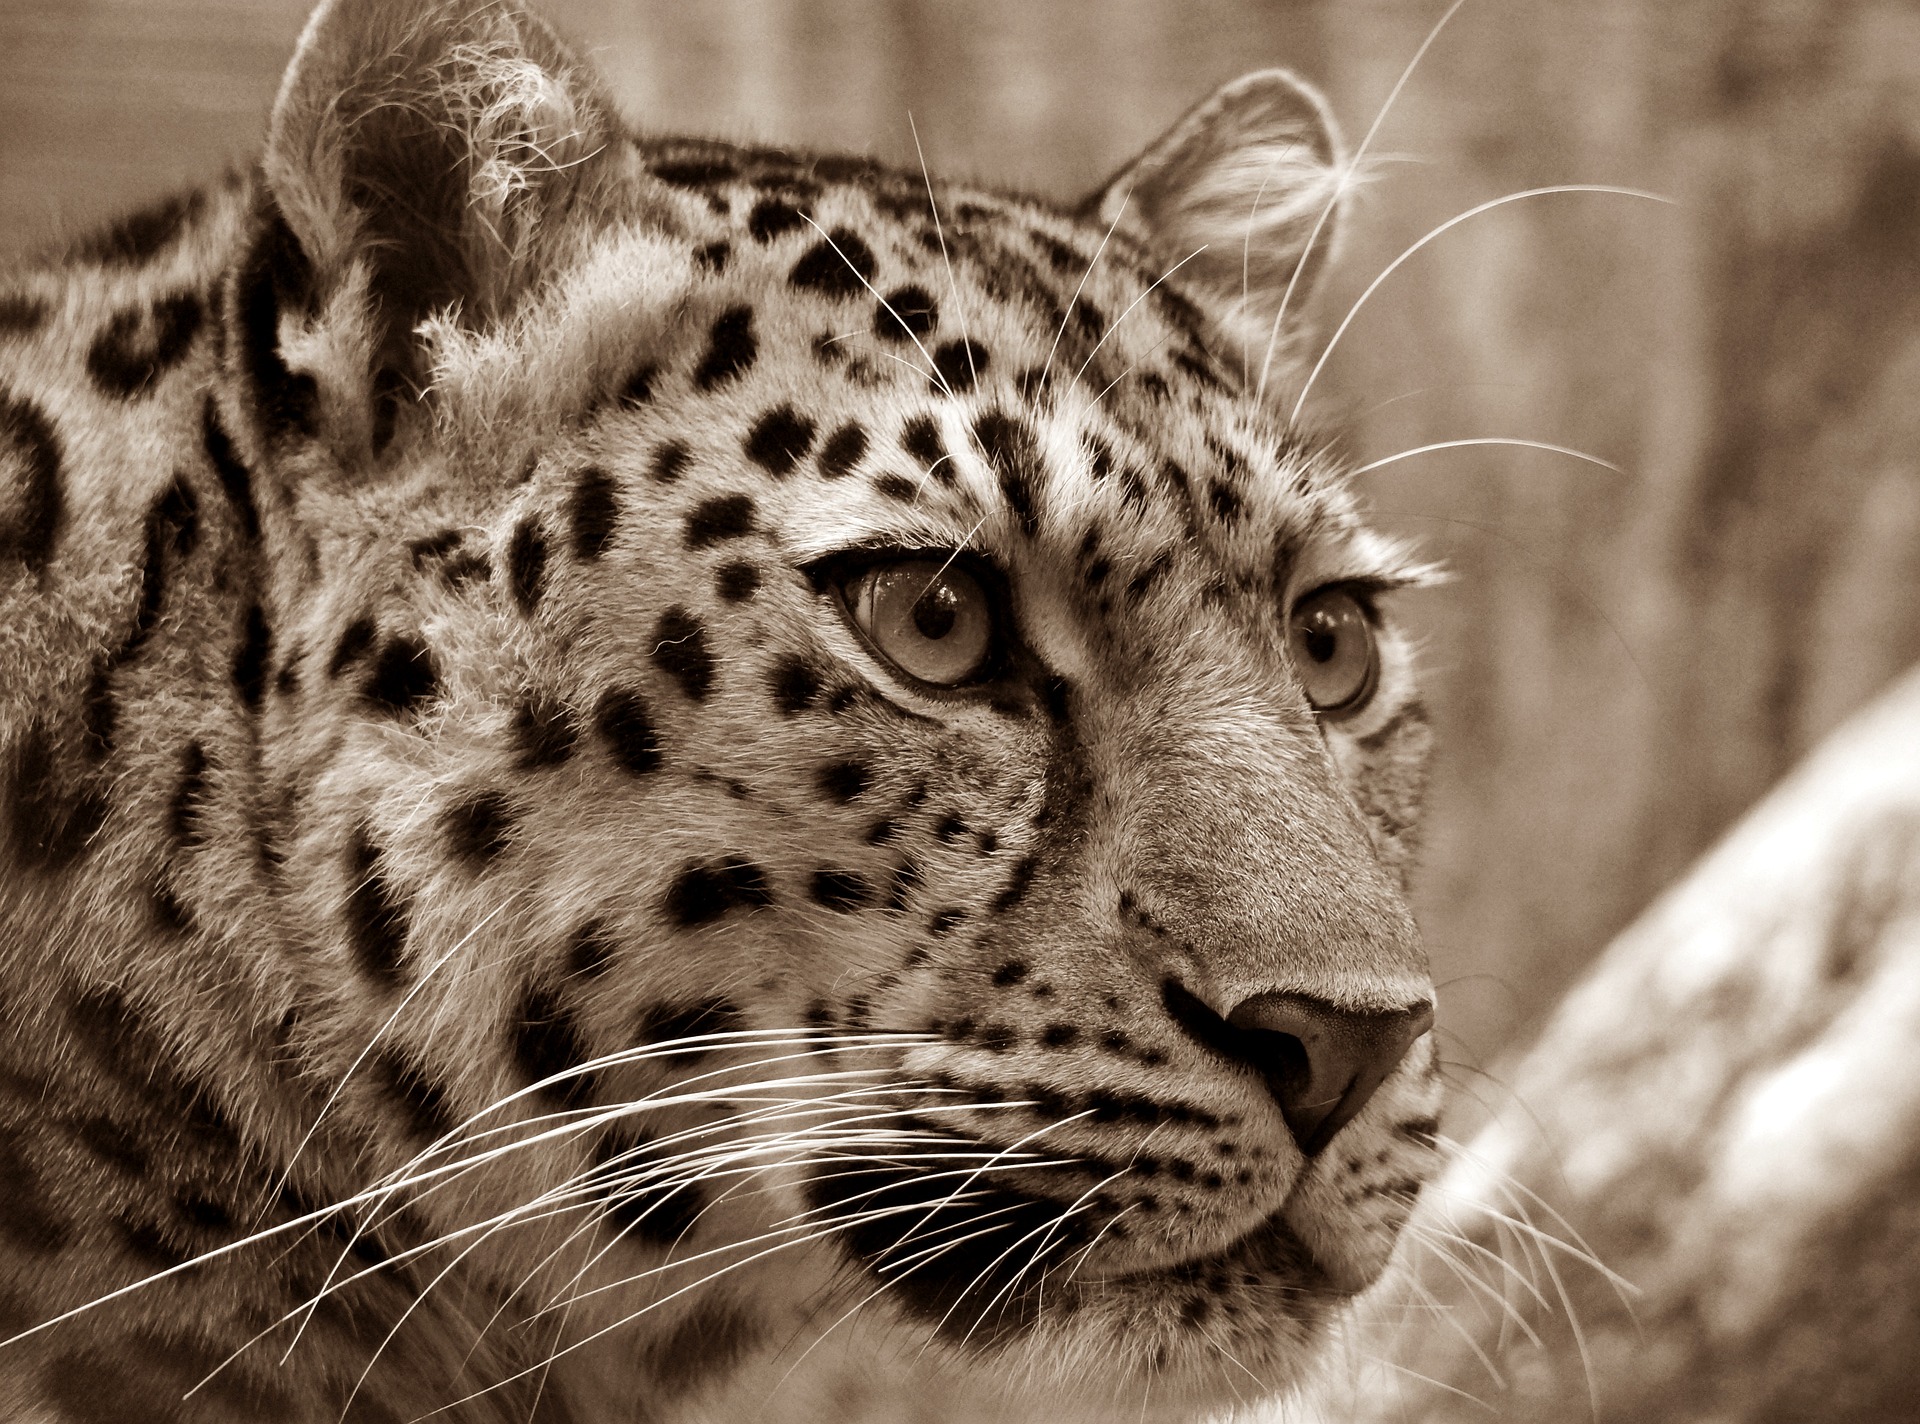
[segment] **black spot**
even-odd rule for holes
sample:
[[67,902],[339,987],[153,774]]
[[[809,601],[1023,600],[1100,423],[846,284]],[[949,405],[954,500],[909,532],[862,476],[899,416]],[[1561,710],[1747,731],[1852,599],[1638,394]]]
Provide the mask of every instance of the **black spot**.
[[1033,432],[1025,422],[998,410],[985,413],[975,422],[975,435],[988,464],[996,473],[1002,492],[1025,532],[1032,535],[1038,528],[1037,502],[1043,474],[1038,447]]
[[207,1087],[177,1072],[175,1051],[121,993],[105,988],[87,991],[69,1005],[70,1037],[149,1110],[145,1121],[168,1122],[170,1130],[204,1149],[224,1156],[241,1150],[239,1136]]
[[508,797],[497,791],[485,790],[452,802],[444,810],[441,817],[441,828],[453,853],[476,868],[483,867],[506,849],[511,839],[517,819],[515,809]]
[[1106,328],[1106,316],[1093,302],[1082,296],[1075,298],[1070,309],[1070,318],[1080,334],[1092,341],[1099,341]]
[[240,524],[241,530],[249,542],[258,540],[260,532],[259,517],[253,494],[251,472],[234,450],[231,440],[220,420],[215,398],[209,393],[202,406],[202,445]]
[[110,1118],[96,1116],[79,1119],[70,1125],[73,1135],[86,1149],[102,1160],[133,1177],[144,1176],[148,1166],[148,1155],[138,1136],[131,1130]]
[[516,710],[512,727],[512,737],[522,769],[561,764],[572,754],[578,733],[571,714],[563,704],[531,694]]
[[568,952],[567,971],[569,977],[591,979],[600,978],[612,961],[615,947],[606,926],[596,919],[587,922],[574,935]]
[[86,368],[97,386],[109,396],[125,400],[149,393],[159,378],[185,357],[202,322],[205,310],[197,294],[183,291],[157,301],[151,308],[128,308],[117,313],[90,344]]
[[985,855],[992,855],[998,847],[998,837],[995,831],[989,829],[981,832],[978,838],[978,843],[981,853]]
[[702,390],[709,390],[744,373],[755,363],[759,347],[753,329],[753,311],[750,306],[738,305],[723,311],[712,325],[708,348],[695,372],[695,385]]
[[168,565],[185,559],[197,544],[197,500],[190,486],[178,476],[149,512],[144,527],[145,546],[140,599],[136,609],[135,624],[122,649],[122,659],[138,651],[157,624],[164,605]]
[[271,632],[260,605],[254,604],[248,608],[242,639],[233,656],[231,667],[232,679],[244,705],[250,711],[257,710],[264,690],[265,678],[271,655]]
[[373,619],[363,616],[354,620],[342,633],[327,667],[328,677],[337,679],[344,671],[363,657],[373,644],[377,630]]
[[663,910],[676,925],[687,928],[713,922],[734,908],[750,909],[771,904],[771,895],[762,868],[737,856],[729,856],[717,861],[688,865],[669,886],[663,901]]
[[541,1095],[563,1106],[577,1106],[589,1097],[593,1083],[591,1073],[578,1071],[591,1057],[575,1021],[549,988],[533,986],[525,994],[512,1035],[516,1062],[531,1084],[557,1078],[540,1089]]
[[1080,1030],[1075,1024],[1057,1023],[1048,1026],[1042,1033],[1039,1040],[1042,1046],[1049,1049],[1059,1049],[1069,1047],[1077,1041],[1080,1035]]
[[931,353],[934,369],[933,386],[936,392],[958,394],[971,389],[980,375],[988,371],[989,354],[986,348],[970,339],[954,339],[941,344]]
[[750,233],[757,241],[766,242],[801,226],[804,220],[800,212],[788,202],[778,198],[769,197],[758,202],[750,212],[748,225]]
[[809,885],[809,897],[816,903],[837,912],[852,912],[868,904],[872,898],[872,890],[865,878],[852,871],[824,869],[814,872]]
[[9,772],[12,845],[17,856],[26,864],[47,870],[60,870],[81,856],[102,823],[108,810],[105,795],[87,780],[62,774],[79,772],[79,768],[63,769],[57,762],[51,738],[43,725],[34,724],[17,740]]
[[605,470],[596,465],[589,465],[578,471],[567,510],[572,548],[577,557],[586,560],[597,559],[605,550],[617,528],[619,512],[614,482]]
[[817,779],[820,787],[832,799],[843,804],[856,799],[868,789],[871,779],[870,769],[861,762],[848,760],[830,763],[820,768]]
[[980,1029],[977,1040],[980,1046],[991,1052],[998,1053],[1007,1051],[1018,1045],[1019,1041],[1017,1031],[1010,1025],[999,1023],[990,1023]]
[[182,751],[175,789],[169,804],[168,829],[175,844],[183,849],[197,846],[205,841],[201,820],[204,810],[206,755],[200,742],[191,740]]
[[1051,675],[1042,680],[1040,692],[1050,720],[1057,726],[1064,725],[1069,719],[1072,694],[1072,686],[1069,680],[1059,675]]
[[755,504],[751,497],[743,494],[710,497],[700,502],[688,515],[685,522],[685,542],[688,548],[704,548],[728,539],[742,537],[751,532],[754,526]]
[[409,912],[403,897],[387,882],[382,855],[364,828],[355,832],[347,852],[347,892],[343,912],[359,969],[381,988],[395,988],[401,981],[404,952],[409,930]]
[[814,422],[784,403],[765,412],[752,427],[743,446],[749,458],[779,478],[787,475],[811,448],[815,433]]
[[394,714],[405,714],[436,693],[439,677],[431,652],[422,640],[413,634],[401,633],[390,636],[376,655],[363,686],[363,693],[371,701]]
[[1211,483],[1209,494],[1210,502],[1215,513],[1223,522],[1232,523],[1238,520],[1243,512],[1243,502],[1239,494],[1225,484],[1216,481]]
[[893,473],[882,473],[874,479],[873,486],[876,492],[899,501],[911,504],[917,499],[919,491],[913,482],[900,475]]
[[1025,896],[1030,887],[1037,868],[1037,862],[1034,856],[1027,856],[1020,859],[1013,868],[1008,883],[995,898],[991,907],[992,913],[1003,914],[1015,907]]
[[761,573],[756,565],[743,561],[735,561],[722,566],[716,573],[715,582],[716,591],[723,600],[730,602],[740,602],[752,597],[761,584]]
[[1037,402],[1050,399],[1053,388],[1053,377],[1049,368],[1042,366],[1024,368],[1016,378],[1015,385],[1023,398]]
[[536,520],[530,518],[521,521],[515,528],[509,542],[507,557],[508,582],[513,598],[523,614],[532,615],[543,589],[547,557],[547,541],[543,526]]
[[890,818],[884,818],[872,824],[862,838],[867,844],[878,846],[892,843],[898,836],[901,828],[898,822]]
[[881,337],[898,343],[927,335],[937,325],[938,309],[934,298],[917,284],[897,288],[886,294],[874,317],[873,331]]
[[61,485],[62,450],[53,426],[42,407],[28,399],[0,391],[0,494],[17,491],[0,522],[0,556],[18,560],[37,573],[46,569],[64,512],[64,492]]
[[111,682],[112,662],[103,662],[95,668],[83,693],[81,724],[83,732],[83,749],[91,761],[102,761],[111,754],[118,716],[118,707],[112,695]]
[[[196,1253],[186,1242],[176,1241],[168,1231],[153,1223],[128,1221],[121,1223],[122,1241],[129,1253],[144,1265],[156,1271],[172,1269],[185,1265]],[[112,1418],[140,1417],[115,1414]]]
[[714,241],[703,245],[695,250],[695,259],[712,273],[718,275],[725,272],[730,256],[730,244],[724,241]]
[[0,336],[31,334],[43,324],[48,314],[48,304],[44,299],[25,293],[0,293]]
[[1128,581],[1125,592],[1128,600],[1137,601],[1143,597],[1171,565],[1171,558],[1168,552],[1162,551],[1143,569]]
[[798,657],[787,656],[774,666],[770,680],[776,707],[785,714],[792,715],[808,708],[820,691],[820,675],[812,665]]
[[14,1128],[0,1127],[0,1201],[7,1208],[0,1212],[0,1237],[20,1250],[31,1255],[47,1255],[60,1251],[68,1243],[70,1227],[56,1212],[51,1198],[57,1194],[43,1189],[41,1175],[27,1154],[24,1136]]
[[617,1227],[623,1237],[663,1249],[674,1245],[692,1231],[706,1203],[698,1187],[676,1180],[673,1173],[662,1174],[659,1164],[650,1160],[649,1139],[635,1132],[632,1137],[610,1135],[596,1152],[594,1179],[604,1185],[607,1218]]
[[957,815],[949,814],[935,826],[935,837],[944,843],[951,843],[968,834],[970,829],[967,823]]
[[868,436],[859,422],[849,421],[834,432],[825,443],[818,456],[818,465],[823,475],[829,478],[841,478],[850,473],[864,456],[868,447]]
[[866,290],[876,270],[876,259],[870,247],[848,227],[836,227],[829,235],[809,248],[790,270],[789,281],[793,287],[836,298],[853,297]]
[[595,713],[595,727],[607,743],[617,763],[633,775],[645,775],[657,769],[661,761],[660,746],[648,704],[640,691],[613,687],[602,695]]
[[169,196],[121,218],[109,226],[78,240],[70,250],[74,259],[106,266],[138,267],[148,263],[178,240],[189,220],[200,212],[207,201],[203,191]]
[[656,452],[650,466],[650,473],[653,480],[662,484],[672,484],[680,478],[690,458],[691,452],[685,443],[675,440],[664,443]]
[[284,299],[300,310],[312,300],[313,282],[312,266],[278,208],[267,197],[260,227],[238,273],[235,289],[237,318],[245,367],[254,389],[254,404],[266,435],[313,434],[318,393],[317,384],[311,374],[291,372],[278,348],[279,307]]
[[[636,1028],[636,1041],[653,1046],[675,1045],[717,1034],[736,1032],[744,1026],[744,1018],[737,1006],[723,997],[676,1004],[655,1004],[643,1010]],[[674,1052],[676,1061],[695,1062],[720,1044],[691,1044]]]
[[930,415],[922,414],[910,418],[903,427],[901,441],[903,448],[941,481],[950,485],[955,477],[948,454],[941,439],[937,424]]
[[1000,965],[995,971],[992,977],[992,983],[1000,988],[1017,984],[1026,979],[1030,971],[1030,967],[1025,961],[1011,960]]
[[683,606],[674,605],[663,613],[654,631],[654,645],[651,656],[654,665],[678,682],[687,697],[695,702],[704,701],[711,689],[715,663],[707,646],[704,625]]
[[372,1082],[404,1112],[408,1129],[415,1138],[433,1140],[445,1138],[457,1130],[460,1121],[448,1100],[445,1088],[428,1076],[423,1069],[396,1051],[386,1050],[376,1055],[370,1067]]
[[659,370],[654,364],[646,363],[638,366],[629,374],[619,393],[620,404],[629,407],[643,406],[652,399],[654,382]]
[[699,160],[666,161],[652,166],[653,173],[663,181],[679,186],[694,188],[704,188],[737,177],[737,169],[732,163],[722,160]]
[[950,932],[966,919],[966,911],[958,908],[946,908],[936,912],[929,918],[928,927],[930,932],[936,935],[944,935]]

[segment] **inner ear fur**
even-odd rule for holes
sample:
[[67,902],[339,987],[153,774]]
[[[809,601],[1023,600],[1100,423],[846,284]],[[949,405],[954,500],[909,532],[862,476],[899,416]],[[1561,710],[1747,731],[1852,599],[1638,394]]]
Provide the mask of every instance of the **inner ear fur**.
[[500,0],[324,0],[308,23],[275,103],[264,166],[267,188],[312,273],[317,306],[332,309],[342,297],[359,310],[364,328],[366,392],[374,400],[401,381],[417,390],[426,382],[414,329],[430,314],[451,310],[462,324],[478,328],[500,318],[538,281],[607,180],[599,156],[617,132],[617,118],[594,77],[575,62],[547,26],[527,10]]
[[1168,268],[1179,262],[1179,282],[1207,298],[1214,320],[1259,362],[1280,312],[1298,313],[1332,255],[1350,172],[1335,120],[1320,92],[1286,70],[1272,69],[1241,76],[1198,104],[1084,202],[1083,216],[1131,229]]

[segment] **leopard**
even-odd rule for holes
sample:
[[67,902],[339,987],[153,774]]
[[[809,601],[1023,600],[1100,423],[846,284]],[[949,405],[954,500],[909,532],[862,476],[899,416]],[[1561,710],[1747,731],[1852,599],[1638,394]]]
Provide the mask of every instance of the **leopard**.
[[163,1421],[1189,1420],[1288,1391],[1335,1350],[1350,1302],[1381,1275],[1439,1155],[1432,982],[1407,900],[1431,738],[1394,592],[1430,578],[1416,551],[1370,527],[1337,444],[1279,399],[1304,366],[1302,303],[1332,255],[1354,170],[1325,101],[1288,70],[1260,70],[1219,89],[1083,199],[1063,202],[847,155],[645,132],[619,115],[601,79],[519,0],[323,0],[294,50],[255,163],[16,262],[0,287],[0,1418],[44,1424]]

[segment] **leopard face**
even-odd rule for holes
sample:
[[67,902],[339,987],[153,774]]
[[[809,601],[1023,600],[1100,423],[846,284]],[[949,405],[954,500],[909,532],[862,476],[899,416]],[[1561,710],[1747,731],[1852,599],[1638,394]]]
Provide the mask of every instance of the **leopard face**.
[[[277,1068],[257,1152],[284,1178],[323,1119],[339,1159],[305,1166],[369,1233],[399,1221],[536,1320],[564,1301],[549,1365],[583,1397],[629,1376],[710,1401],[760,1399],[812,1352],[1049,1419],[1121,1407],[1181,1418],[1296,1379],[1343,1302],[1378,1275],[1435,1156],[1431,988],[1401,890],[1424,774],[1425,722],[1385,596],[1420,571],[1361,524],[1333,457],[1261,400],[1266,353],[1318,233],[1340,158],[1319,104],[1284,75],[1253,76],[1210,100],[1077,212],[856,161],[632,136],[536,20],[501,6],[364,4],[323,5],[283,90],[263,171],[223,197],[205,352],[181,367],[203,444],[244,472],[258,578],[241,616],[251,762],[214,764],[149,704],[122,711],[139,771],[166,785],[175,963],[245,960]],[[186,1038],[208,1005],[155,1010]]]

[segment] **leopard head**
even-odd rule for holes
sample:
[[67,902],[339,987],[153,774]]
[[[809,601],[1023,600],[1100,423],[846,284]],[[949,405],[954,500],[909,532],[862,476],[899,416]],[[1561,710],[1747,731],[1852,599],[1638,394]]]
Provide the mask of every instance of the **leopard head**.
[[847,1359],[1053,1419],[1121,1407],[1180,1418],[1298,1378],[1342,1303],[1379,1274],[1435,1156],[1431,985],[1403,893],[1427,746],[1407,645],[1384,604],[1420,570],[1361,522],[1336,458],[1268,399],[1295,379],[1296,313],[1332,239],[1345,163],[1321,101],[1277,70],[1229,85],[1076,208],[941,182],[860,159],[635,135],[542,23],[510,3],[329,0],[312,21],[280,97],[244,253],[227,279],[221,415],[256,470],[280,663],[265,713],[262,764],[275,798],[297,1055],[330,1082],[375,1175],[483,1270],[565,1308],[561,1355],[764,1396],[800,1359]]

